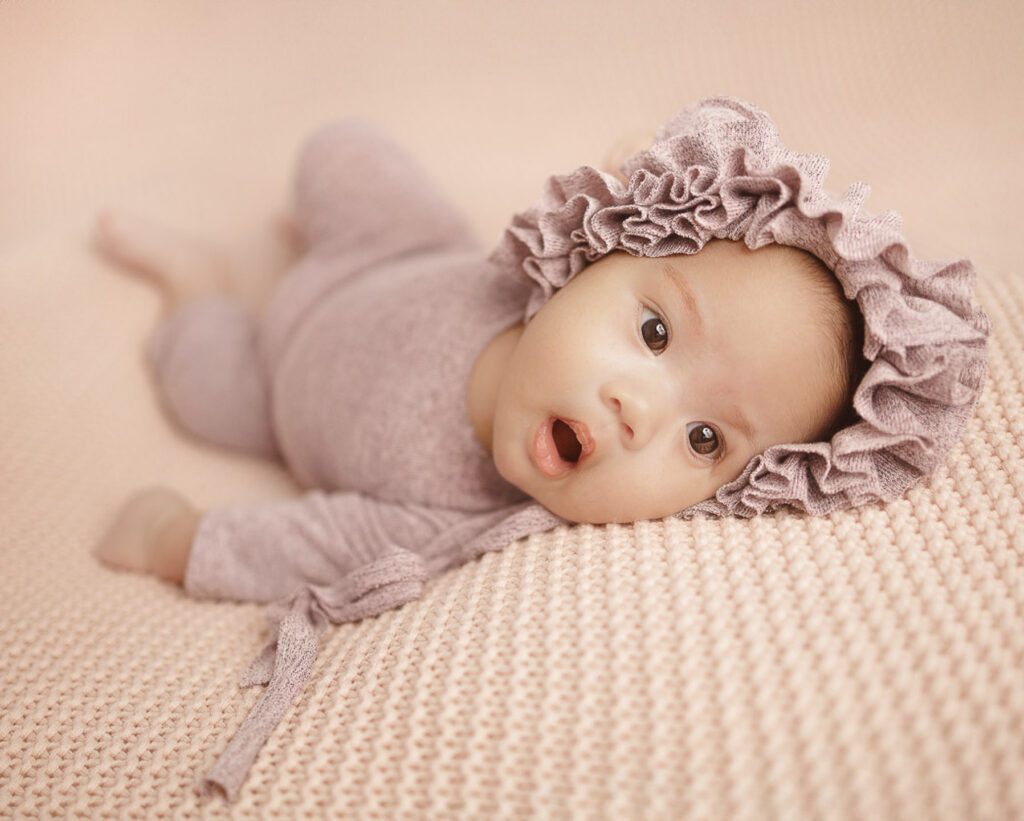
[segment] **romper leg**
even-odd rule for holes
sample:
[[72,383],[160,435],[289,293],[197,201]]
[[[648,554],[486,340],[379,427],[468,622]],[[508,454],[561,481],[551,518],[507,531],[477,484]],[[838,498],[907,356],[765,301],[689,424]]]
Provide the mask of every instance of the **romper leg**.
[[273,369],[292,334],[312,307],[334,288],[352,276],[412,254],[479,252],[479,246],[468,223],[407,153],[369,125],[354,119],[329,124],[315,132],[300,149],[294,181],[293,203],[295,226],[305,245],[305,255],[277,285],[264,315],[264,352]]
[[409,155],[368,124],[353,119],[322,127],[302,146],[295,176],[294,201],[296,223],[311,252],[318,256],[342,257],[350,270],[408,254],[436,250],[471,250],[478,246],[470,226]]
[[258,319],[239,303],[223,297],[206,297],[187,303],[171,315],[154,333],[148,345],[148,355],[164,406],[180,427],[205,440],[229,448],[267,457],[277,457],[278,450],[270,418],[269,387],[262,354]]

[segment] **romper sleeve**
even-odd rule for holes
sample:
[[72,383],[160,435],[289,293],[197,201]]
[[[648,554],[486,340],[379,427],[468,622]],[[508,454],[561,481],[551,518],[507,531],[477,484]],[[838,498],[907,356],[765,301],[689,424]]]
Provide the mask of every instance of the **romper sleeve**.
[[194,597],[270,602],[292,594],[301,586],[329,586],[353,571],[374,561],[391,548],[400,546],[421,555],[435,537],[465,517],[456,511],[417,509],[413,506],[380,502],[360,494],[312,492],[296,499],[246,506],[232,506],[210,511],[202,518],[193,545],[184,583],[186,591]]
[[185,591],[198,597],[245,599],[272,603],[267,612],[272,638],[242,677],[241,685],[270,684],[204,780],[204,790],[217,785],[233,800],[259,751],[306,680],[315,660],[320,636],[327,625],[374,616],[419,597],[429,576],[534,532],[550,529],[563,521],[533,502],[481,513],[385,502],[358,494],[312,492],[297,499],[254,506],[225,508],[205,514],[198,530],[186,574]]

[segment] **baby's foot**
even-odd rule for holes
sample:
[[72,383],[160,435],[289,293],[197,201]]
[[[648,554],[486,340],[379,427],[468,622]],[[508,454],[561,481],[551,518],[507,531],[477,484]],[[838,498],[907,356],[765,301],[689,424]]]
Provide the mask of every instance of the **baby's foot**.
[[198,297],[230,293],[230,284],[226,261],[216,249],[200,240],[178,235],[140,217],[122,211],[106,210],[100,214],[95,225],[94,238],[96,246],[101,253],[118,264],[150,281],[161,290],[170,310]]
[[178,493],[165,488],[156,487],[144,490],[129,498],[119,512],[113,524],[94,549],[94,554],[103,562],[115,568],[154,574],[169,581],[182,583],[200,514]]

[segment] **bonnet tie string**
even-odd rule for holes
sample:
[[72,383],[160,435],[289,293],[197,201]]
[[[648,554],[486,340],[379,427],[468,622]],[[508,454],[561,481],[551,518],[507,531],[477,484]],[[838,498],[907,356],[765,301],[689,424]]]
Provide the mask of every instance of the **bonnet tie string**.
[[242,676],[240,687],[268,682],[268,687],[203,780],[203,792],[209,792],[213,786],[219,786],[230,800],[234,800],[258,753],[306,681],[315,662],[320,636],[330,622],[339,623],[375,616],[419,597],[429,575],[422,557],[397,547],[377,559],[356,569],[331,586],[305,586],[288,598],[269,606],[266,610],[272,638]]

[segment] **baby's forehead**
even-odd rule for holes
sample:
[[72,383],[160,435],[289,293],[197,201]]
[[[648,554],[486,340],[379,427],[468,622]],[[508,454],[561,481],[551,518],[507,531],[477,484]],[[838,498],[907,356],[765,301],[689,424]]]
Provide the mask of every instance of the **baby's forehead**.
[[735,352],[735,372],[743,372],[748,364],[763,368],[768,357],[778,358],[778,368],[800,361],[791,353],[810,347],[821,355],[833,340],[834,313],[838,310],[839,285],[833,274],[815,257],[797,248],[775,244],[752,250],[739,242],[720,240],[710,242],[698,253],[691,255],[680,254],[662,259],[662,273],[686,284],[681,288],[691,296],[681,302],[684,320],[707,330],[707,348],[717,348],[724,353]]
[[831,273],[817,257],[796,247],[774,243],[755,249],[748,248],[743,242],[720,239],[716,239],[708,242],[701,250],[694,254],[676,254],[669,258],[679,263],[681,270],[691,271],[695,274],[723,272],[736,273],[753,276],[805,274],[812,272],[831,277]]
[[823,303],[835,301],[841,294],[840,285],[831,272],[813,256],[798,249],[774,244],[753,251],[737,241],[712,241],[696,254],[680,254],[659,258],[647,258],[642,264],[648,272],[656,272],[677,285],[677,290],[692,294],[687,300],[695,307],[702,304],[709,313],[724,310],[738,312],[756,322],[761,316],[813,304],[826,311],[831,307]]

